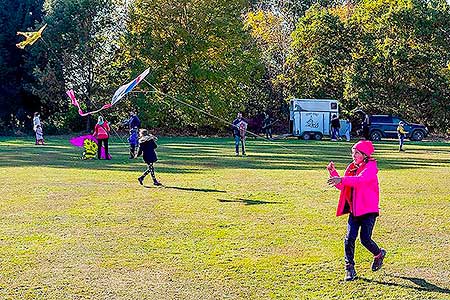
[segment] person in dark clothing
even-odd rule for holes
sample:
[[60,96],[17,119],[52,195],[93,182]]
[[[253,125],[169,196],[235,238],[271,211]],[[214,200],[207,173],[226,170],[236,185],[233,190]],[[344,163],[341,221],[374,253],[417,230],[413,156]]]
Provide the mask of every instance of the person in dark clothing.
[[332,132],[331,139],[333,141],[335,141],[341,137],[339,137],[340,123],[339,119],[336,114],[333,114],[331,121],[331,134]]
[[272,139],[272,128],[273,122],[268,113],[264,113],[264,117],[262,129],[264,130],[265,134],[267,139]]
[[242,113],[239,112],[236,119],[232,122],[233,135],[235,142],[235,148],[236,156],[240,155],[239,154],[239,143],[241,143],[242,147],[242,155],[244,156],[246,155],[245,150],[245,133],[247,128],[247,124],[248,124],[242,117]]
[[143,161],[147,164],[147,168],[143,174],[138,178],[139,184],[143,185],[144,178],[150,173],[153,180],[153,184],[157,186],[163,185],[159,182],[158,182],[155,175],[154,168],[153,164],[157,161],[157,156],[155,150],[157,146],[156,142],[158,138],[148,133],[147,129],[141,129],[139,132],[139,147],[137,157],[143,154]]
[[136,151],[138,147],[138,131],[137,127],[130,129],[130,135],[128,139],[130,146],[130,159],[134,159],[136,156]]
[[129,128],[130,130],[134,128],[135,128],[139,129],[141,125],[140,119],[138,117],[135,111],[132,111],[130,114],[130,119],[128,121]]
[[370,119],[368,114],[365,114],[364,121],[363,119],[362,126],[362,130],[364,138],[364,139],[369,140],[370,138]]

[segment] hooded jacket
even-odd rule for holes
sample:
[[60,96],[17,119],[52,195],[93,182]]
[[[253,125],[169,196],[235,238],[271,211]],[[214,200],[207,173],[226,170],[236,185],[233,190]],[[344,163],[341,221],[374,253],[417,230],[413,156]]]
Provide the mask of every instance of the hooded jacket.
[[157,156],[155,150],[157,147],[156,141],[157,139],[156,137],[151,135],[146,135],[148,136],[141,137],[139,140],[139,148],[137,156],[139,156],[143,153],[143,160],[147,163],[153,163],[157,161]]
[[[342,179],[342,182],[334,186],[341,191],[340,193],[336,216],[340,216],[351,212],[355,217],[370,213],[374,213],[379,214],[379,187],[377,162],[373,159],[369,159],[368,163],[362,163],[362,165],[358,167],[353,163],[349,164]],[[332,177],[339,176],[338,171],[334,170],[329,172]]]

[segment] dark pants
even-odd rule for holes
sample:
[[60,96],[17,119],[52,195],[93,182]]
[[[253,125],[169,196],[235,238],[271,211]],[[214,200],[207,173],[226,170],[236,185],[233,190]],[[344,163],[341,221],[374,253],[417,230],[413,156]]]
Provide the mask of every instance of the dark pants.
[[130,158],[134,158],[136,155],[136,153],[137,145],[131,144],[130,145]]
[[109,159],[108,144],[108,139],[98,139],[98,159],[101,159],[101,151],[102,143],[103,143],[105,150],[105,159]]
[[355,264],[354,260],[355,244],[359,229],[361,229],[360,234],[360,239],[362,244],[366,248],[374,255],[378,255],[381,250],[378,246],[372,239],[372,232],[375,225],[377,214],[374,214],[366,214],[355,218],[352,214],[349,215],[347,231],[347,234],[345,238],[345,260],[347,264]]
[[266,128],[265,130],[266,138],[269,139],[269,138],[272,139],[272,128]]
[[399,140],[399,148],[401,151],[404,143],[404,139],[406,137],[402,134],[399,134],[398,136]]

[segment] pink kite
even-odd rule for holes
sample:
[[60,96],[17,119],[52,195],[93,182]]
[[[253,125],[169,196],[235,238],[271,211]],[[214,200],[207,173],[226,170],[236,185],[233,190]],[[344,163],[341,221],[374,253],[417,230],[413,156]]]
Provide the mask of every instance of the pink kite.
[[[94,136],[90,135],[83,135],[85,136],[81,136],[70,139],[70,143],[75,146],[78,147],[84,147],[84,142],[87,138],[88,139],[95,142],[97,145],[98,143],[98,141]],[[102,145],[101,150],[101,158],[104,159],[106,158],[105,153],[105,149]],[[111,159],[111,155],[109,153],[108,155],[109,159]]]
[[93,111],[85,113],[81,110],[80,106],[76,98],[73,90],[68,90],[66,93],[71,100],[71,104],[78,107],[78,111],[81,116],[86,116],[103,110],[109,108],[118,102],[122,98],[127,94],[133,90],[149,73],[149,68],[129,83],[119,87],[113,96],[111,103],[105,104],[100,109]]
[[84,113],[80,107],[80,106],[76,98],[73,90],[69,90],[65,93],[69,96],[71,100],[71,104],[77,107],[78,107],[78,111],[81,116],[86,116],[100,111],[104,109],[106,109],[112,106],[112,104],[106,104],[101,108],[95,111]]

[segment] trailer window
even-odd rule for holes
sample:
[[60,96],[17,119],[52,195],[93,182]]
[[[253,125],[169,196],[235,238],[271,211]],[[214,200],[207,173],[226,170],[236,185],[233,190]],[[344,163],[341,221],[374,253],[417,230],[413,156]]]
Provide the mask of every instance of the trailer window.
[[337,110],[337,103],[333,102],[329,104],[331,104],[331,109],[335,110],[336,108]]

